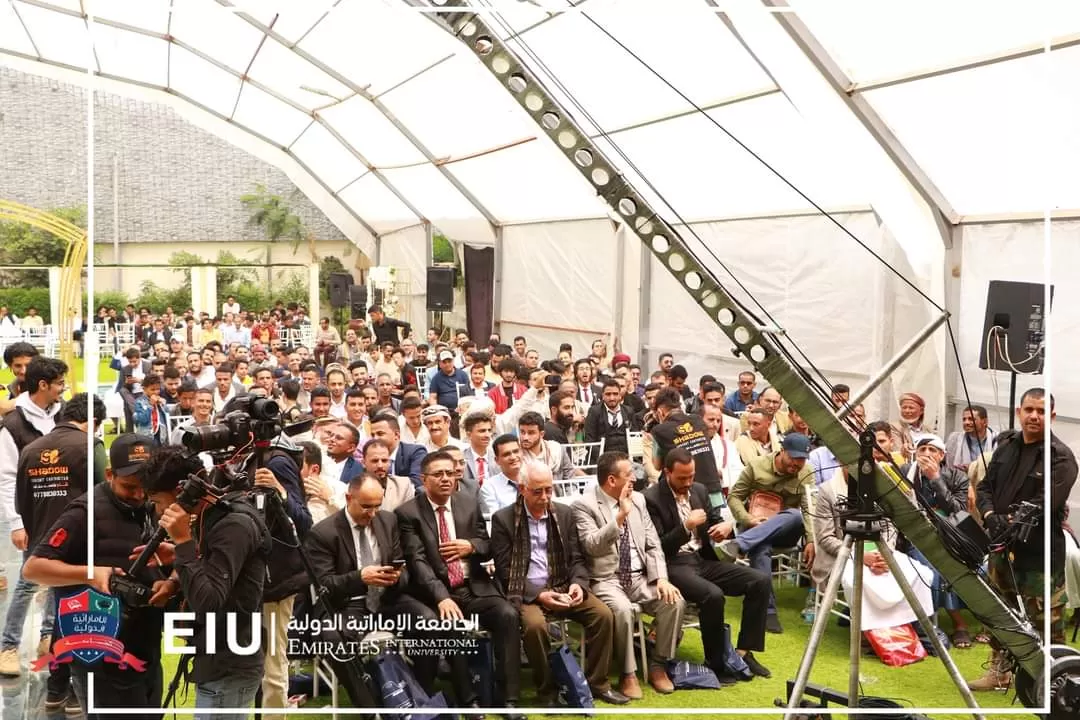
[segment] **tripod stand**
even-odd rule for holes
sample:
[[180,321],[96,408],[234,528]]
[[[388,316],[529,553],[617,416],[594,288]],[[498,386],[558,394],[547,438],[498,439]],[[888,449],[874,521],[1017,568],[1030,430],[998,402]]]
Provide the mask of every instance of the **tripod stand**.
[[[792,710],[798,710],[830,615],[828,611],[836,600],[844,570],[854,550],[854,589],[849,601],[850,617],[850,669],[848,693],[848,707],[859,708],[859,666],[861,654],[861,637],[863,586],[863,562],[866,542],[874,542],[899,586],[906,601],[915,612],[919,621],[928,634],[934,648],[968,707],[978,709],[975,699],[898,564],[894,554],[881,537],[883,514],[876,510],[869,495],[870,479],[875,469],[873,456],[874,434],[868,430],[860,434],[860,455],[857,480],[853,482],[849,477],[848,498],[853,501],[857,500],[857,505],[841,514],[844,531],[844,539],[825,589],[820,611],[816,613],[809,640],[788,700],[786,720],[793,720]],[[974,714],[981,720],[983,715]]]

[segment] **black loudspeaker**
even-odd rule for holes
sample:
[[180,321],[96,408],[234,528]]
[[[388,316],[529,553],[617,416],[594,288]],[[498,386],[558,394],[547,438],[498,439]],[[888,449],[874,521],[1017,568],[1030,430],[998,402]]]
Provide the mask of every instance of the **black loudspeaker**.
[[367,317],[367,287],[362,285],[352,285],[348,291],[349,300],[347,304],[350,306],[352,319],[362,319]]
[[[1050,308],[1045,307],[1046,299],[1045,286],[1041,284],[1006,281],[990,281],[983,332],[980,340],[981,344],[979,365],[981,369],[1010,371],[1022,374],[1038,374],[1042,372],[1044,362],[1045,320]],[[1050,285],[1050,297],[1052,301],[1054,287]]]
[[349,289],[352,285],[353,281],[351,275],[347,273],[330,273],[328,280],[328,289],[330,305],[333,308],[342,308],[349,305]]
[[453,297],[456,271],[454,267],[433,266],[427,269],[427,311],[451,311],[453,307]]

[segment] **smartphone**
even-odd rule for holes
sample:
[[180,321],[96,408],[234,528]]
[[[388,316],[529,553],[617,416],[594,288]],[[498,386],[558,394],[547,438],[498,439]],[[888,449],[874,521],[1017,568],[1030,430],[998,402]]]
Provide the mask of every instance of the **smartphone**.
[[406,565],[406,561],[403,559],[399,559],[391,561],[391,566],[398,570],[404,569]]

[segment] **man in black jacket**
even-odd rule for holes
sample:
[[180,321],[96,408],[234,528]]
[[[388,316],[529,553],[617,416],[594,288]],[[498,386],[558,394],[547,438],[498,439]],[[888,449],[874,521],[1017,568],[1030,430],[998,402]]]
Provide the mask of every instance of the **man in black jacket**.
[[[315,525],[307,535],[305,546],[319,582],[328,592],[328,603],[334,611],[342,610],[350,614],[373,614],[403,618],[408,616],[415,619],[436,620],[436,613],[404,592],[409,584],[409,576],[400,563],[404,561],[396,515],[381,509],[384,491],[379,479],[362,473],[351,480],[346,493],[346,507]],[[428,693],[432,694],[438,666],[438,656],[424,654],[412,657],[418,680]],[[396,626],[404,626],[400,619]]]
[[676,448],[686,449],[693,456],[696,473],[696,481],[702,484],[709,493],[720,492],[722,488],[720,478],[708,433],[708,428],[701,416],[686,414],[682,408],[682,398],[678,390],[670,386],[658,391],[653,404],[653,411],[658,422],[650,431],[654,442],[653,460],[655,468],[659,470],[667,453]]
[[[261,514],[240,497],[231,498],[228,507],[204,497],[191,512],[176,503],[180,487],[190,474],[203,472],[202,461],[197,457],[187,457],[181,448],[166,446],[156,450],[148,461],[142,479],[144,489],[160,515],[159,525],[164,528],[175,545],[174,577],[178,580],[188,609],[196,614],[193,642],[196,650],[190,676],[196,687],[195,708],[238,708],[250,706],[259,688],[265,665],[260,641],[261,611],[267,560],[273,544]],[[209,613],[214,613],[216,644],[213,652],[207,651]],[[236,651],[224,639],[230,636],[229,624],[234,626]],[[233,717],[239,720],[247,716],[243,714],[218,716],[213,718]]]
[[641,431],[641,427],[630,408],[622,402],[623,392],[615,379],[608,377],[603,380],[601,395],[602,402],[594,404],[589,409],[585,422],[585,442],[590,443],[605,440],[604,451],[612,451],[627,452],[627,431]]
[[[494,649],[497,683],[496,701],[500,706],[511,708],[517,705],[520,689],[520,658],[521,638],[517,611],[505,598],[482,564],[491,558],[491,546],[482,512],[474,495],[455,492],[457,484],[453,457],[444,450],[425,456],[421,466],[425,495],[419,495],[396,509],[404,554],[408,562],[411,592],[438,612],[441,619],[463,619],[467,615],[477,614],[482,627],[491,633]],[[475,697],[467,678],[461,678],[455,672],[455,690],[460,701],[467,704]],[[506,717],[523,720],[523,715],[512,713]]]
[[[995,449],[984,480],[976,487],[976,506],[993,541],[1005,543],[1004,549],[991,553],[989,566],[991,580],[1010,601],[1019,594],[1028,618],[1041,634],[1047,609],[1043,596],[1049,589],[1050,643],[1064,644],[1065,539],[1062,530],[1069,496],[1078,476],[1078,465],[1075,455],[1054,433],[1050,433],[1050,478],[1047,484],[1044,474],[1045,437],[1047,432],[1046,393],[1042,388],[1033,388],[1023,394],[1017,410],[1020,431],[1004,431],[997,436]],[[986,675],[968,684],[972,689],[983,690],[1010,685],[1011,674],[1008,660],[996,639],[991,639],[992,657]],[[1036,526],[1027,528],[1027,541],[1019,542],[1015,535],[1020,528],[1013,524],[1019,504],[1025,501],[1043,507]],[[1050,578],[1045,577],[1044,521],[1050,523]],[[1050,423],[1055,419],[1054,397],[1050,395]],[[1049,488],[1049,498],[1043,488]]]
[[569,506],[552,502],[553,478],[549,467],[538,463],[526,463],[519,501],[496,512],[492,518],[492,543],[496,576],[512,604],[519,609],[523,642],[541,706],[557,706],[557,690],[549,665],[550,641],[546,616],[567,617],[581,624],[585,632],[586,661],[584,670],[594,697],[612,704],[625,705],[630,699],[612,688],[608,674],[612,651],[613,614],[607,605],[585,589],[589,587],[589,574],[582,557],[572,511]]
[[676,447],[667,454],[664,461],[664,474],[658,482],[644,492],[647,508],[659,535],[667,563],[669,579],[682,593],[687,602],[697,604],[706,662],[724,683],[736,680],[724,661],[725,595],[744,596],[743,608],[736,649],[754,675],[767,678],[772,675],[753,655],[753,651],[764,651],[767,613],[771,589],[771,578],[767,573],[730,562],[720,562],[712,545],[733,535],[733,523],[723,521],[720,509],[712,506],[704,485],[695,482],[695,460],[688,450]]

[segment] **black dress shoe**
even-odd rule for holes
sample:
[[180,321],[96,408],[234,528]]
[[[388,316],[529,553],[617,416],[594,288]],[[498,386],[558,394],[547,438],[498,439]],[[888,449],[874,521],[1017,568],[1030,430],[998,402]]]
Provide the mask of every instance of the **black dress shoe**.
[[593,698],[613,705],[623,705],[627,704],[631,701],[627,696],[612,688],[602,692],[593,691]]
[[771,678],[771,672],[757,660],[751,651],[748,651],[741,657],[754,676],[765,678]]
[[723,687],[727,687],[735,685],[739,682],[739,678],[727,673],[718,673],[714,672],[722,688]]

